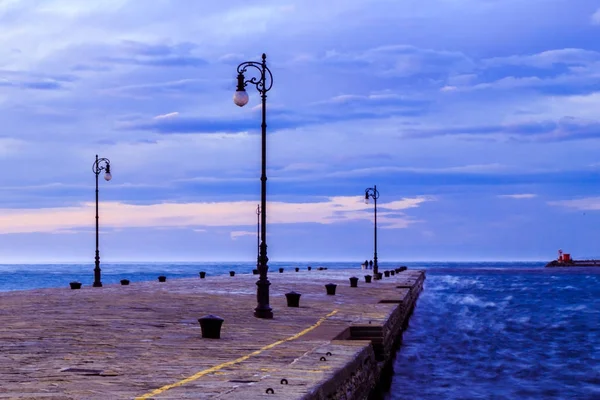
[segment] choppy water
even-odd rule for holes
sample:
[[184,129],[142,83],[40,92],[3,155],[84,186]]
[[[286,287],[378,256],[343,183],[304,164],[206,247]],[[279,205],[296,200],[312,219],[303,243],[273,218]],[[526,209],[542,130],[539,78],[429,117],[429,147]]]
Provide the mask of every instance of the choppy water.
[[[386,399],[600,399],[600,268],[544,269],[542,263],[405,263],[410,268],[427,269],[427,279],[394,364],[394,374]],[[208,275],[226,274],[231,270],[241,273],[250,273],[255,263],[128,263],[124,264],[102,264],[102,284],[115,284],[125,277],[133,282],[156,279],[162,273],[170,278],[197,277],[199,271],[206,271]],[[81,281],[85,286],[93,283],[93,265],[56,265],[0,265],[0,291],[53,287],[68,287],[69,281]],[[330,269],[358,267],[358,263],[270,263],[270,269],[314,266],[324,266]],[[398,263],[381,263],[381,269],[396,267]]]
[[387,399],[600,399],[600,268],[556,269],[543,269],[543,264],[511,264],[495,263],[482,265],[438,265],[428,269],[426,282],[394,365],[394,375]]

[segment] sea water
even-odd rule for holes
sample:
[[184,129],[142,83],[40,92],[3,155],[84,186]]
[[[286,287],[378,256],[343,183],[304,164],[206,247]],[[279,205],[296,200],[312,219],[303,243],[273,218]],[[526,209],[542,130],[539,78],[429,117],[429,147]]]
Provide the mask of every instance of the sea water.
[[[425,283],[394,363],[394,374],[385,399],[600,399],[600,268],[544,268],[544,263],[454,263],[403,263],[409,267],[427,270]],[[171,278],[198,277],[198,271],[206,271],[208,276],[228,274],[230,270],[250,274],[256,263],[106,263],[101,265],[103,285],[114,284],[125,278],[132,282],[154,280],[161,274]],[[47,264],[43,265],[0,265],[0,291],[22,290],[53,287],[68,288],[69,281],[80,281],[85,287],[93,282],[93,264]],[[353,268],[360,272],[360,261],[355,263],[291,262],[271,262],[270,270],[300,268],[305,270],[308,265],[339,269]],[[381,262],[380,270],[391,269],[401,264]]]
[[394,364],[394,375],[386,399],[596,399],[600,399],[600,268],[543,268],[544,263],[502,263],[468,264],[453,263],[428,266],[425,284]]

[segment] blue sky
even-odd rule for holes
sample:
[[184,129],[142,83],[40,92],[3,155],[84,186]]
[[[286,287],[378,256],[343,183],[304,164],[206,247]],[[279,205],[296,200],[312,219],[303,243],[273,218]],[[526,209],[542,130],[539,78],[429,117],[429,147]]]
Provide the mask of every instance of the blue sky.
[[256,256],[256,208],[260,193],[260,97],[249,87],[250,103],[242,109],[232,104],[237,64],[266,54],[275,80],[268,97],[268,248],[270,260],[362,260],[373,257],[373,208],[362,201],[365,189],[376,184],[379,190],[379,256],[381,261],[442,260],[550,260],[560,248],[577,258],[599,256],[596,233],[600,224],[600,0],[332,0],[210,1],[73,0],[0,0],[0,262],[94,261],[94,175],[91,169],[95,154],[111,159],[113,180],[100,182],[101,261],[191,261],[254,260]]

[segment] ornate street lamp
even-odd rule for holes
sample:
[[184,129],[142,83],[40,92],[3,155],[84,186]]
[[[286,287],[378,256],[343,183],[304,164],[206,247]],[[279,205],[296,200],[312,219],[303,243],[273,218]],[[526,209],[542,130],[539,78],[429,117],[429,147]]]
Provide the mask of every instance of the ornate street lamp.
[[380,197],[375,184],[374,188],[367,188],[365,191],[365,203],[369,205],[369,198],[372,198],[374,201],[374,252],[373,267],[373,271],[374,279],[378,279],[378,268],[377,245],[377,199]]
[[[271,72],[267,67],[266,62],[266,54],[262,53],[262,62],[247,61],[238,65],[237,88],[233,98],[235,104],[242,107],[248,103],[249,98],[245,88],[249,83],[254,85],[260,94],[262,101],[262,163],[261,186],[261,219],[260,224],[261,232],[258,268],[260,276],[257,282],[257,300],[258,304],[253,315],[258,318],[273,318],[272,308],[269,305],[269,289],[270,283],[267,278],[268,264],[266,237],[266,183],[267,179],[266,172],[266,93],[271,89],[273,82],[273,78]],[[245,78],[245,74],[250,66],[259,72],[259,77]]]
[[110,161],[106,158],[98,158],[98,155],[96,155],[96,159],[93,165],[93,171],[95,175],[96,187],[96,192],[95,190],[96,198],[96,242],[95,259],[94,278],[93,287],[102,287],[101,278],[100,262],[99,249],[99,226],[98,203],[98,176],[104,169],[105,173],[104,178],[106,181],[110,181],[112,177],[110,170]]

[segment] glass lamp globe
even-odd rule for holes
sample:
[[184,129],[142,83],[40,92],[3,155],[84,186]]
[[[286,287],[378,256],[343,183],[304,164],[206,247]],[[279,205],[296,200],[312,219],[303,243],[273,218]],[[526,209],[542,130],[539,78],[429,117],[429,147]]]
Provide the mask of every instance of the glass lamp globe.
[[365,200],[364,198],[365,204],[369,204],[369,197],[367,196],[365,196]]
[[110,181],[112,178],[112,176],[110,172],[106,172],[104,176],[104,178],[106,181]]
[[234,103],[239,106],[242,107],[247,104],[249,100],[249,96],[245,90],[237,90],[234,95],[233,98]]

